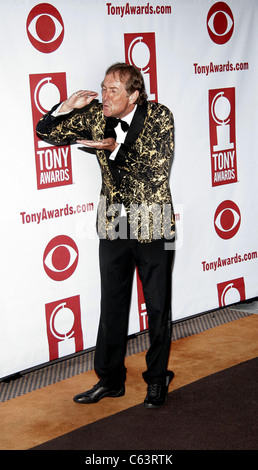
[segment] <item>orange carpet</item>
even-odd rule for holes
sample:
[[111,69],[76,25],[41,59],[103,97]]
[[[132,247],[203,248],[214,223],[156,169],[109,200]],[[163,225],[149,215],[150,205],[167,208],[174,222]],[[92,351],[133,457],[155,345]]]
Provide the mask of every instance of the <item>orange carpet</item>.
[[[26,450],[51,440],[84,426],[128,409],[143,402],[146,392],[146,386],[141,376],[142,372],[145,368],[145,353],[142,352],[126,358],[126,366],[128,370],[128,377],[126,385],[126,393],[124,397],[114,399],[106,398],[97,404],[87,405],[79,405],[74,403],[72,399],[74,395],[89,388],[97,382],[94,371],[84,373],[7,401],[0,404],[0,450]],[[205,377],[257,357],[258,345],[258,318],[256,314],[222,325],[192,336],[173,341],[169,366],[175,373],[175,377],[170,386],[170,392]],[[166,412],[165,404],[162,413]]]

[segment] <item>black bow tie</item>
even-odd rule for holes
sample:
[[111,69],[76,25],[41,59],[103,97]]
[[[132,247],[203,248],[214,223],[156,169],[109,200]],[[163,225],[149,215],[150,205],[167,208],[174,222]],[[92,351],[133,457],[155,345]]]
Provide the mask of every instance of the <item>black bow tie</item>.
[[114,129],[120,122],[122,130],[126,133],[129,128],[129,124],[127,122],[120,119],[114,118],[110,118],[109,121],[110,127],[112,127]]

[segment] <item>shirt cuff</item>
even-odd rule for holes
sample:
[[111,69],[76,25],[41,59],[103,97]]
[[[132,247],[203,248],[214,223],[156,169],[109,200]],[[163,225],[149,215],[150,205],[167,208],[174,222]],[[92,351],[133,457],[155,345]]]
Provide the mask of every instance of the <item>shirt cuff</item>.
[[109,159],[111,160],[115,160],[117,154],[120,148],[121,144],[118,144],[118,145],[114,151],[110,154]]
[[69,114],[72,110],[66,112],[62,112],[60,113],[59,111],[63,103],[61,103],[51,114],[51,116],[55,117],[63,115]]

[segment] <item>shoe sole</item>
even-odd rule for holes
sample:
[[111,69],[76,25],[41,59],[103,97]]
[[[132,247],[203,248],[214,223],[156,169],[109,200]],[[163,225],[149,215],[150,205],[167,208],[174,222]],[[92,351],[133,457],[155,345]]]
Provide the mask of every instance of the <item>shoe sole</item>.
[[151,403],[144,402],[144,407],[149,409],[153,408],[154,409],[158,408],[166,403],[166,399],[165,401],[161,403],[156,405]]

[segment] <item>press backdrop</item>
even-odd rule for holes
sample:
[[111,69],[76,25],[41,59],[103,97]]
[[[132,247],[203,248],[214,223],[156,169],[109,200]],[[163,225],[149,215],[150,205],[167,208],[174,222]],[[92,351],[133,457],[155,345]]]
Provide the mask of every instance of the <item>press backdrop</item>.
[[[89,89],[99,92],[106,68],[114,62],[123,61],[136,65],[143,73],[150,100],[161,102],[172,110],[175,121],[175,151],[170,180],[176,215],[177,233],[175,261],[173,275],[173,321],[257,296],[258,292],[257,233],[258,226],[257,187],[258,165],[257,161],[258,89],[257,74],[258,0],[229,0],[225,2],[206,0],[59,0],[43,3],[33,0],[1,0],[0,30],[1,52],[1,213],[0,378],[94,346],[99,318],[100,289],[98,263],[98,240],[95,230],[96,212],[101,183],[99,167],[95,156],[80,149],[79,145],[56,148],[39,141],[35,134],[35,126],[41,116],[55,104],[79,89]],[[136,274],[133,289],[129,335],[148,328],[145,306],[140,284]]]

